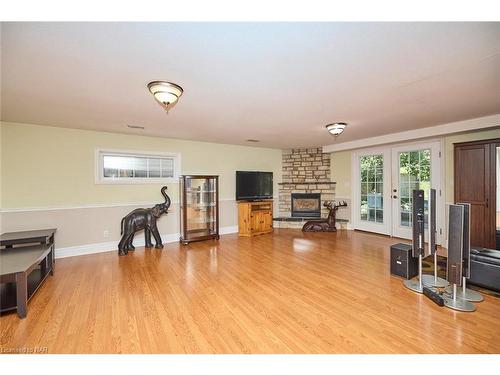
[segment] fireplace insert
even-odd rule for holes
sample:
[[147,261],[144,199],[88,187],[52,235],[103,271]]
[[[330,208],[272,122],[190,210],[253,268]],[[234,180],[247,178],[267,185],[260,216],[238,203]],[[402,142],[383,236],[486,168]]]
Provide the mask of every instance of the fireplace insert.
[[321,217],[321,193],[291,193],[291,217]]

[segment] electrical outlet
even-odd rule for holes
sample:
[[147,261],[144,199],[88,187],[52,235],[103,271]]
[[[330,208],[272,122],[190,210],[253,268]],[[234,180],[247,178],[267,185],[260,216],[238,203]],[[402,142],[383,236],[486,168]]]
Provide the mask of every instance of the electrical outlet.
[[109,230],[104,230],[103,235],[104,238],[108,238],[109,236]]

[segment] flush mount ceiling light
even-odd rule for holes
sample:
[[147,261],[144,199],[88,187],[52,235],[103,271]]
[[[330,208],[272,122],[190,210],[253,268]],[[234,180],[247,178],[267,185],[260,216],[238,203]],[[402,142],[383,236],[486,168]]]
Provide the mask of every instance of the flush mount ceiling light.
[[335,136],[337,136],[341,134],[345,129],[347,125],[347,123],[341,122],[336,122],[338,123],[334,123],[326,125],[326,127],[329,133]]
[[147,86],[149,90],[156,100],[168,111],[178,100],[183,93],[183,89],[178,85],[170,82],[162,81],[152,81]]

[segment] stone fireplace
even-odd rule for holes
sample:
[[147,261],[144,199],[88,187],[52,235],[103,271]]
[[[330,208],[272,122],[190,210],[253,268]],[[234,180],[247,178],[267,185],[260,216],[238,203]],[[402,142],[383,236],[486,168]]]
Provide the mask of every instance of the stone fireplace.
[[317,218],[321,217],[321,193],[291,193],[291,216],[294,217],[310,218],[317,217]]
[[[295,226],[291,225],[286,219],[294,220],[300,217],[304,218],[327,217],[329,211],[322,205],[326,201],[332,201],[335,197],[335,182],[331,182],[330,159],[330,154],[322,152],[322,147],[317,148],[312,148],[290,149],[282,151],[282,182],[279,183],[279,198],[278,205],[279,217],[275,218],[278,227],[282,227],[286,221],[286,227],[301,227],[300,218]],[[315,194],[315,203],[311,200],[297,202],[302,207],[299,212],[294,212],[296,207],[295,200],[292,210],[292,194],[306,194],[308,195]],[[304,204],[314,206],[314,214],[306,212],[307,208],[304,211]]]

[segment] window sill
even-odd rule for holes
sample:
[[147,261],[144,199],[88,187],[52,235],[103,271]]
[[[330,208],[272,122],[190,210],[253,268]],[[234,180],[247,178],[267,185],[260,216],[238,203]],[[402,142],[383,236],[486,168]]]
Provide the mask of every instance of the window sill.
[[168,184],[179,183],[179,178],[129,178],[131,179],[123,178],[119,178],[115,179],[109,178],[111,179],[99,179],[95,181],[95,185],[134,185],[141,184],[139,185],[148,184]]

